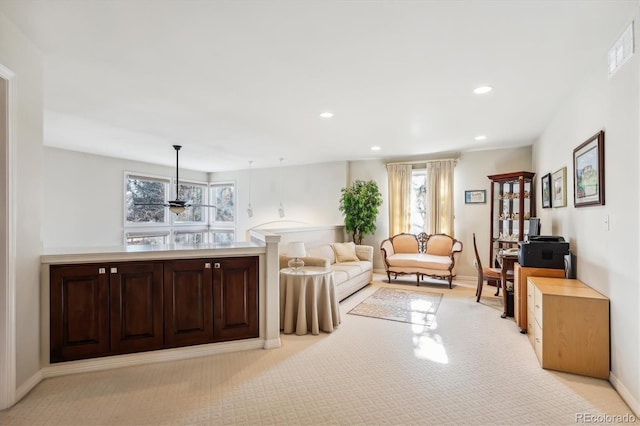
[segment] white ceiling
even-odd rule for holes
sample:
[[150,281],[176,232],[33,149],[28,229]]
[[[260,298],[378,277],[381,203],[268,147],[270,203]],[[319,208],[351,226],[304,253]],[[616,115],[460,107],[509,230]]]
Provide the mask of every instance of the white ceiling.
[[[181,167],[210,172],[247,168],[250,160],[255,168],[283,165],[378,158],[387,159],[479,149],[529,145],[539,136],[555,112],[585,74],[597,68],[607,70],[606,52],[629,23],[639,0],[471,1],[291,1],[47,0],[0,0],[0,9],[44,54],[44,143],[49,146],[167,165],[174,165],[173,144],[182,144]],[[471,93],[480,84],[491,84],[496,90],[482,97]],[[320,119],[319,113],[326,110],[336,113],[332,119]],[[488,136],[484,142],[473,140],[479,133]],[[372,153],[370,146],[378,145],[383,149]]]

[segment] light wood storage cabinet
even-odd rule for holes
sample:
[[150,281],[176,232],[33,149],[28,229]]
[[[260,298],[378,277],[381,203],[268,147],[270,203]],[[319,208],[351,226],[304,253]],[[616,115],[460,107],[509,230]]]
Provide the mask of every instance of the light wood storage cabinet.
[[528,321],[529,337],[542,368],[601,378],[608,379],[610,367],[609,324],[609,302],[607,298],[578,280],[543,277],[529,277],[527,286],[528,308]]
[[515,320],[522,333],[526,333],[528,329],[527,320],[527,278],[530,276],[536,276],[562,278],[564,277],[564,269],[557,269],[530,267],[522,267],[517,261],[514,265],[514,314]]

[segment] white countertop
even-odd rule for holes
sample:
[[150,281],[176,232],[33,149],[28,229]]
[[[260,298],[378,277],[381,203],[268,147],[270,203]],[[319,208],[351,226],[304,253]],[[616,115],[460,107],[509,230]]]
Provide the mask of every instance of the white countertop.
[[172,244],[156,245],[128,245],[104,247],[49,248],[42,251],[41,262],[45,264],[75,263],[88,262],[113,261],[144,260],[179,259],[219,256],[240,256],[257,255],[266,253],[266,247],[265,243],[245,242],[235,243]]

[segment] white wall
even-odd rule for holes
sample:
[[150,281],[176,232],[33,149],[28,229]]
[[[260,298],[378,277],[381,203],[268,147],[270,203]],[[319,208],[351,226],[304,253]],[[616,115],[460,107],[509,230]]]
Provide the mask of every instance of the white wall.
[[[454,185],[455,196],[454,203],[455,220],[454,227],[455,237],[463,242],[463,251],[461,255],[458,270],[459,276],[476,276],[476,271],[472,263],[475,258],[472,236],[475,232],[479,253],[484,266],[489,266],[490,226],[490,212],[491,204],[490,195],[491,187],[488,175],[520,171],[532,171],[531,147],[523,147],[516,149],[491,150],[466,152],[462,154],[455,170]],[[487,204],[465,204],[464,197],[464,190],[486,190]],[[539,185],[539,180],[536,175],[535,185]]]
[[[639,125],[640,109],[639,79],[640,75],[639,59],[637,52],[611,79],[607,78],[606,52],[602,52],[602,61],[592,66],[592,74],[586,76],[583,85],[567,103],[559,106],[559,111],[534,147],[533,156],[535,168],[539,175],[567,166],[567,207],[540,210],[541,224],[554,234],[562,235],[570,241],[571,250],[577,257],[577,278],[610,298],[611,358],[612,382],[636,413],[640,413],[640,321],[639,311],[640,289],[638,261],[639,257],[639,192],[635,184],[640,183],[638,169],[640,133]],[[600,130],[605,130],[605,206],[574,208],[572,150]],[[636,23],[635,39],[637,42],[639,16],[637,11],[627,22],[621,23],[620,34],[633,18]],[[610,231],[604,228],[604,215],[610,217]]]
[[[237,222],[237,241],[249,240],[245,231],[256,227],[301,226],[305,224],[316,225],[343,225],[343,218],[338,209],[341,189],[347,185],[348,162],[331,162],[298,166],[285,166],[281,168],[270,168],[210,173],[209,182],[219,182],[232,181],[236,182]],[[254,217],[249,218],[247,212],[250,194]],[[285,216],[280,218],[278,210],[281,200],[285,211]],[[251,181],[251,187],[249,191],[249,181]]]
[[[175,167],[170,167],[75,152],[45,146],[44,151],[46,160],[43,165],[45,213],[43,217],[42,235],[44,247],[92,247],[121,245],[123,241],[124,213],[124,172],[134,172],[170,178],[175,178]],[[180,179],[207,182],[207,173],[180,169]],[[169,149],[166,155],[172,155]]]
[[[35,375],[39,370],[39,311],[39,258],[41,249],[40,230],[42,208],[41,204],[42,184],[42,96],[43,66],[40,52],[17,29],[4,15],[0,14],[0,63],[14,73],[15,93],[15,127],[12,132],[15,137],[15,160],[12,164],[14,173],[8,178],[15,182],[17,198],[15,208],[16,213],[15,226],[16,243],[15,262],[16,279],[14,283],[2,283],[0,286],[11,286],[15,288],[15,357],[15,371],[16,383],[18,387]],[[0,375],[1,386],[5,386],[10,372],[2,371]],[[0,346],[4,352],[9,346],[10,342],[2,341]],[[0,306],[4,316],[6,306]]]

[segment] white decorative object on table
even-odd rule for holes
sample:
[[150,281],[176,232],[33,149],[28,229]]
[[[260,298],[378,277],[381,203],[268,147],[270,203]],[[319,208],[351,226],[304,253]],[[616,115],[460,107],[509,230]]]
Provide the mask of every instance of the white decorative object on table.
[[287,251],[287,255],[294,258],[288,261],[288,266],[295,271],[304,266],[304,262],[301,258],[306,256],[305,246],[303,242],[291,242],[288,246]]

